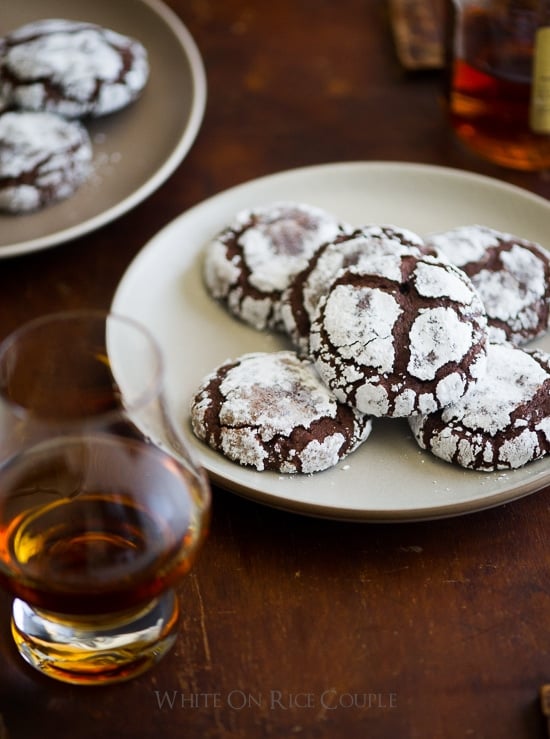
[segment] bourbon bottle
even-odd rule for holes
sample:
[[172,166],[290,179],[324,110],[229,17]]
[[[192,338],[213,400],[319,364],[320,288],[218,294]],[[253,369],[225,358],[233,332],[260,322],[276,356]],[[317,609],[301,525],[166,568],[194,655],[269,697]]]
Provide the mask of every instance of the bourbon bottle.
[[452,0],[450,31],[450,70],[449,103],[451,123],[457,135],[469,148],[487,159],[507,167],[523,170],[541,170],[550,166],[550,0]]

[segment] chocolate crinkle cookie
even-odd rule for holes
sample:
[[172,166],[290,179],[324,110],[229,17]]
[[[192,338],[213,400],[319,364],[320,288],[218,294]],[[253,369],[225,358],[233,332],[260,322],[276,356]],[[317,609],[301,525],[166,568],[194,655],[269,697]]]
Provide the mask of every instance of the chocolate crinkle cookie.
[[458,268],[435,257],[394,254],[379,271],[365,271],[352,267],[341,271],[319,304],[319,310],[310,330],[310,350],[320,376],[340,401],[348,403],[361,412],[376,416],[403,417],[434,411],[458,400],[484,373],[486,368],[487,322],[483,306],[469,278]]
[[467,225],[432,235],[426,240],[469,276],[477,290],[486,309],[489,325],[489,334],[491,342],[509,341],[517,345],[522,345],[547,331],[550,319],[550,257],[545,249],[538,244],[485,226]]
[[315,317],[320,300],[327,292],[332,282],[340,270],[353,266],[361,270],[368,269],[374,273],[384,274],[387,263],[395,263],[395,256],[413,253],[417,256],[434,251],[425,245],[421,237],[410,230],[391,225],[378,225],[372,224],[357,229],[350,233],[339,235],[334,241],[324,244],[313,254],[304,270],[297,274],[283,294],[281,304],[281,314],[286,330],[300,354],[307,357],[309,350],[309,338],[312,322]]
[[69,197],[88,178],[91,171],[92,147],[87,130],[77,121],[68,121],[54,114],[38,112],[6,112],[0,116],[0,210],[12,213],[23,213],[33,211],[56,201]]
[[489,471],[515,469],[544,456],[550,451],[550,355],[537,351],[527,351],[506,342],[500,344],[490,344],[488,354],[488,367],[484,378],[459,401],[436,413],[410,418],[409,424],[420,447],[429,450],[439,458],[474,470]]
[[53,112],[71,118],[88,116],[97,117],[119,110],[135,100],[141,93],[148,79],[149,67],[146,49],[140,42],[109,29],[94,24],[63,19],[45,19],[29,23],[7,34],[0,42],[0,107]]
[[346,229],[334,216],[320,208],[305,204],[289,202],[278,202],[239,212],[231,225],[227,226],[207,247],[204,268],[205,283],[212,296],[224,303],[230,312],[238,318],[259,330],[268,329],[283,330],[284,326],[280,312],[281,296],[295,275],[304,268],[312,254],[324,243],[334,239]]
[[371,419],[340,403],[319,379],[311,363],[298,358],[294,352],[281,351],[272,353],[251,353],[221,365],[205,378],[192,401],[191,414],[192,427],[196,436],[231,460],[260,471],[269,470],[285,473],[314,473],[331,467],[359,446],[368,436],[371,430]]

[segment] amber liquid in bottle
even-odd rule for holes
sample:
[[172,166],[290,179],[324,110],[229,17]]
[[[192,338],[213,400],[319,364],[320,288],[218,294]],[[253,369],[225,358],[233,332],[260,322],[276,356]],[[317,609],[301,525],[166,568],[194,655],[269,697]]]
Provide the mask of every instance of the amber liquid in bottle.
[[[469,148],[488,159],[505,166],[523,170],[539,170],[550,166],[550,131],[533,131],[531,118],[533,99],[533,74],[536,32],[540,24],[540,13],[519,3],[491,3],[488,8],[473,6],[464,8],[461,23],[462,44],[452,61],[450,87],[450,106],[451,122],[456,132]],[[459,22],[455,14],[455,25]]]

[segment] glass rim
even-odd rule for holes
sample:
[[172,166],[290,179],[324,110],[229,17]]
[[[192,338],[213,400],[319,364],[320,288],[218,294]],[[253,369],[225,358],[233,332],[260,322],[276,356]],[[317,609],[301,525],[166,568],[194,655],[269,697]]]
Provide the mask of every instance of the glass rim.
[[[148,404],[152,398],[161,394],[164,369],[163,358],[159,344],[149,329],[141,322],[131,317],[107,309],[85,308],[79,308],[52,312],[40,315],[21,324],[0,340],[0,367],[4,357],[20,338],[43,326],[50,324],[88,320],[103,321],[107,331],[109,320],[115,321],[117,325],[126,325],[144,338],[149,345],[154,358],[153,367],[148,380],[141,392],[129,399],[124,395],[124,408],[128,411],[136,411]],[[33,413],[32,409],[8,396],[0,382],[0,397],[13,409],[18,409],[26,413]],[[99,416],[120,415],[120,409],[98,413]]]

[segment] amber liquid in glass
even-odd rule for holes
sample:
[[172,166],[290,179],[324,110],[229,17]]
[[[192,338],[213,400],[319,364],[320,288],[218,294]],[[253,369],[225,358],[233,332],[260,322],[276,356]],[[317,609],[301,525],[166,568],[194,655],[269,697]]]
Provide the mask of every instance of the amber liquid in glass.
[[177,462],[157,449],[134,440],[99,436],[50,442],[23,454],[0,470],[0,573],[7,589],[34,607],[67,616],[100,615],[126,611],[149,601],[168,588],[190,569],[203,526],[191,502],[193,480]]
[[521,170],[535,170],[550,167],[550,134],[534,132],[529,126],[532,89],[533,41],[536,30],[536,17],[528,15],[518,17],[493,14],[478,8],[464,10],[465,15],[462,20],[464,44],[463,58],[456,58],[452,63],[450,86],[450,108],[451,122],[457,134],[470,148],[491,161]]

